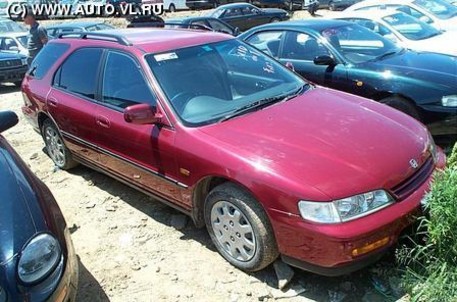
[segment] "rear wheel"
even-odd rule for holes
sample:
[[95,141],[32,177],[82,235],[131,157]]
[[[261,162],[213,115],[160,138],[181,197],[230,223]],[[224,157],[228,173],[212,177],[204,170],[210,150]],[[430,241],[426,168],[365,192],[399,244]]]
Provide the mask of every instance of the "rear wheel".
[[421,118],[419,113],[416,107],[409,101],[403,98],[396,96],[391,96],[381,100],[381,102],[402,112],[409,115],[414,118],[420,121],[421,121]]
[[278,256],[278,251],[272,228],[264,210],[256,200],[244,189],[232,183],[225,183],[213,189],[208,196],[205,203],[205,223],[211,238],[218,251],[226,260],[239,269],[250,272],[261,270],[273,262]]
[[42,129],[42,133],[46,148],[48,154],[56,166],[63,170],[71,169],[79,164],[73,160],[70,152],[65,145],[61,136],[57,128],[54,124],[50,119],[46,119],[43,123]]

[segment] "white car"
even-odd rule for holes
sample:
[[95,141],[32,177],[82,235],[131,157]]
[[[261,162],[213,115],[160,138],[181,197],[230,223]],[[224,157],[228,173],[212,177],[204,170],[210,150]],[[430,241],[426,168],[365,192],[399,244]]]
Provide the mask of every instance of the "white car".
[[438,29],[443,30],[453,30],[457,29],[457,7],[444,0],[366,0],[355,4],[346,9],[345,11],[361,11],[387,9],[395,9],[403,12],[434,26]]
[[430,25],[400,11],[390,10],[371,11],[369,15],[364,11],[344,12],[336,16],[335,19],[350,21],[366,27],[398,44],[402,47],[418,51],[425,51],[457,56],[457,43],[449,43],[453,41],[457,31],[453,31],[443,32]]
[[27,48],[28,36],[28,32],[11,32],[7,33],[0,33],[0,51],[5,52],[15,53],[19,53],[28,56],[29,53]]
[[178,10],[185,10],[189,8],[186,5],[186,0],[163,0],[163,6],[164,10],[166,10],[170,12],[174,12]]

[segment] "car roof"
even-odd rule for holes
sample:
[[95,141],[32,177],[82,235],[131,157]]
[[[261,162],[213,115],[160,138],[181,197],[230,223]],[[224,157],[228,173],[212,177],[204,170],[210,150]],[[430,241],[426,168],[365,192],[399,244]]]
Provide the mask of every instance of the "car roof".
[[[150,28],[128,28],[124,29],[105,30],[88,33],[82,33],[94,37],[98,34],[108,34],[120,37],[128,41],[132,46],[136,47],[144,52],[149,53],[165,52],[181,48],[207,44],[227,40],[233,39],[235,38],[228,35],[210,31],[186,29],[151,28]],[[73,38],[71,33],[67,39],[55,39],[59,41],[79,43],[77,44],[84,45],[90,44],[91,39],[79,39]],[[102,44],[108,47],[112,46],[116,42],[108,41],[92,40],[98,45]]]
[[240,3],[232,3],[219,6],[218,7],[217,9],[224,9],[240,7],[250,6],[254,6],[255,7],[254,5],[248,3],[244,3],[242,2]]
[[46,27],[47,28],[83,28],[100,24],[104,24],[104,22],[102,21],[80,21],[76,22],[68,22],[51,25]]
[[303,20],[298,20],[282,22],[272,23],[267,24],[257,27],[262,29],[273,28],[271,29],[281,28],[289,30],[296,30],[301,28],[299,27],[304,27],[319,32],[328,28],[341,26],[353,23],[347,21],[332,19],[305,19]]
[[395,14],[404,14],[403,12],[393,9],[385,9],[381,10],[375,10],[371,11],[368,15],[366,11],[344,11],[337,15],[336,15],[332,17],[336,19],[345,18],[360,18],[372,20],[378,20],[383,18],[384,17],[389,16]]
[[359,2],[349,7],[345,10],[343,11],[349,11],[363,7],[370,6],[379,5],[398,4],[402,4],[404,5],[412,3],[415,0],[366,0]]

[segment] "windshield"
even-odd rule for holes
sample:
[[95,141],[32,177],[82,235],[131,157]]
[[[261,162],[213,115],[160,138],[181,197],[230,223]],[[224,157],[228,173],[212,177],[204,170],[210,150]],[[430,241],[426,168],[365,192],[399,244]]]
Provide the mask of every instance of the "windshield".
[[22,46],[27,47],[28,40],[28,36],[26,35],[22,36],[17,36],[17,40],[19,41]]
[[408,15],[401,13],[388,16],[382,18],[383,20],[408,39],[411,40],[421,40],[429,38],[433,36],[439,35],[441,32],[435,28],[415,18]]
[[457,7],[443,0],[415,0],[413,3],[426,10],[440,19],[445,19],[443,20],[449,19],[455,16],[457,16]]
[[285,67],[254,48],[234,39],[215,43],[174,50],[166,53],[152,54],[146,56],[147,61],[173,108],[185,125],[192,126],[199,126],[220,121],[245,108],[271,98],[288,97],[306,84],[302,79]]
[[321,33],[324,38],[344,57],[349,61],[353,63],[360,63],[384,58],[388,54],[394,54],[402,50],[402,48],[385,38],[377,34],[366,28],[356,24],[343,25],[343,26],[325,29]]
[[27,29],[23,26],[20,24],[10,20],[0,20],[0,32],[20,32],[27,31]]

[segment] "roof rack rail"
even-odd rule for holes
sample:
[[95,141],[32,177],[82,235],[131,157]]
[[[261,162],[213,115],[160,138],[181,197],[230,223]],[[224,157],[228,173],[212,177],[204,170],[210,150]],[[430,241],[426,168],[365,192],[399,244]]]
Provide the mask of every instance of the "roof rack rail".
[[187,24],[170,22],[159,23],[160,22],[152,24],[151,23],[150,27],[158,27],[162,28],[168,26],[174,26],[179,28],[190,29],[197,29],[202,30],[215,31],[211,27],[200,24]]
[[129,46],[133,45],[132,44],[131,42],[127,40],[124,36],[116,34],[107,33],[87,32],[83,32],[81,33],[63,33],[59,34],[58,38],[61,39],[68,38],[85,39],[89,39],[105,41],[109,41],[116,42],[122,45]]

